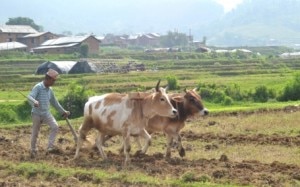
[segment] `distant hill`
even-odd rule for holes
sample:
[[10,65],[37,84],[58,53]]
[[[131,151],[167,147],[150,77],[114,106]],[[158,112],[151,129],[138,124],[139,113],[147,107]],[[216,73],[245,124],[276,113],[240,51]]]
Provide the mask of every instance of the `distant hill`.
[[212,24],[208,29],[212,34],[207,33],[209,42],[216,45],[234,45],[232,46],[241,45],[289,45],[300,44],[300,0],[268,0],[264,1],[258,0],[244,0],[236,9],[225,16],[218,22]]

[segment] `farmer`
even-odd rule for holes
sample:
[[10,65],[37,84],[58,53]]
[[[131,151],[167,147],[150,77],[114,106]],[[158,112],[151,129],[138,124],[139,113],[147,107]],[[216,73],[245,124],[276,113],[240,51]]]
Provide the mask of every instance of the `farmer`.
[[28,96],[28,100],[32,107],[32,123],[31,146],[31,157],[34,158],[37,153],[37,149],[36,144],[41,125],[45,124],[49,125],[50,129],[50,133],[48,143],[47,152],[52,153],[58,150],[54,145],[55,140],[58,130],[58,126],[57,122],[53,116],[50,111],[50,104],[58,111],[59,111],[65,119],[70,115],[70,112],[65,110],[60,104],[57,100],[51,88],[54,84],[58,77],[58,72],[52,69],[49,69],[45,76],[43,81],[36,84]]

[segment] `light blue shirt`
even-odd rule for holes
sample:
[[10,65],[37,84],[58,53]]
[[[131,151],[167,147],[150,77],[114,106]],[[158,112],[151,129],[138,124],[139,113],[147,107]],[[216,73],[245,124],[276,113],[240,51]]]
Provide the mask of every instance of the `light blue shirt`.
[[47,88],[42,81],[42,82],[36,84],[33,88],[29,95],[29,97],[31,97],[38,101],[39,103],[39,107],[34,107],[34,103],[33,102],[29,100],[29,102],[32,107],[32,113],[35,114],[44,116],[51,115],[50,108],[50,104],[58,111],[62,114],[67,111],[64,110],[64,109],[57,100],[51,88],[52,87]]

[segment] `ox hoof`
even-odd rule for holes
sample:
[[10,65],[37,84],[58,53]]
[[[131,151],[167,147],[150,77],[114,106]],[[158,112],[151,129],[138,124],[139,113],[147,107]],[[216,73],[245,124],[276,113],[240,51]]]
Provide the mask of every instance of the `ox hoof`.
[[180,157],[184,157],[185,155],[185,149],[183,148],[181,148],[179,152]]
[[139,150],[135,152],[134,156],[141,156],[145,155],[144,151],[143,153],[142,150]]

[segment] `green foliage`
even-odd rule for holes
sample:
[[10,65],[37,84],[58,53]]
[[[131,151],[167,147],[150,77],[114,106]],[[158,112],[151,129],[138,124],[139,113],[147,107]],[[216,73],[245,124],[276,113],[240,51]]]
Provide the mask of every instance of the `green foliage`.
[[0,113],[0,117],[1,121],[0,122],[4,124],[7,123],[13,123],[17,121],[16,116],[15,110],[14,112],[11,108],[2,108]]
[[172,75],[168,76],[167,75],[168,89],[170,90],[174,90],[178,89],[178,86],[177,77],[176,77]]
[[31,18],[25,17],[17,17],[13,18],[9,18],[9,21],[5,23],[7,24],[5,25],[28,25],[40,32],[43,31],[43,27],[36,24],[35,23]]
[[285,87],[282,94],[278,97],[278,100],[281,101],[288,101],[290,100],[295,101],[300,100],[300,73],[297,73],[295,76],[293,81],[288,83]]
[[80,56],[80,57],[85,58],[89,57],[88,56],[88,54],[89,48],[87,44],[84,44],[80,45],[80,50],[79,48],[80,52],[79,50]]
[[181,180],[184,182],[192,182],[197,181],[196,176],[196,174],[192,172],[188,172],[184,173],[181,177]]
[[267,102],[269,98],[269,94],[266,86],[262,85],[255,88],[255,93],[253,94],[253,98],[255,102]]
[[226,87],[224,92],[225,92],[226,95],[237,101],[240,101],[244,99],[244,95],[242,93],[239,85],[238,84],[234,84],[234,85]]
[[88,99],[93,93],[91,90],[86,89],[85,85],[87,84],[81,80],[81,84],[80,82],[74,82],[69,85],[68,90],[66,94],[60,102],[63,107],[71,112],[71,117],[74,118],[80,117],[84,115],[83,114],[84,106]]
[[31,105],[27,102],[29,101],[24,101],[22,104],[18,105],[17,105],[16,109],[16,113],[18,117],[18,119],[22,121],[26,121],[30,119],[31,113]]
[[163,36],[161,36],[161,42],[162,46],[167,47],[184,46],[188,44],[188,37],[187,35],[183,33],[173,32],[169,31],[167,35]]

